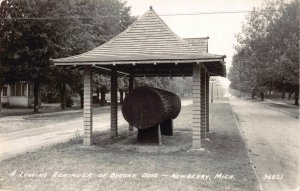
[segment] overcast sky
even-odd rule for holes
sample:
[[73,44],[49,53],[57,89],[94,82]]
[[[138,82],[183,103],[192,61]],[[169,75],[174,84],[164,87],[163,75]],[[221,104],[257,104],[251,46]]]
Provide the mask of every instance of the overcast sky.
[[[240,33],[242,24],[245,20],[245,15],[248,13],[240,13],[231,14],[212,14],[190,15],[168,16],[160,16],[170,28],[179,36],[183,38],[190,37],[205,37],[209,36],[209,53],[222,54],[227,55],[226,61],[227,67],[231,64],[231,60],[234,53],[235,34]],[[190,13],[207,12],[252,10],[254,6],[257,7],[262,5],[263,0],[127,0],[127,5],[131,6],[131,11],[133,15],[143,15],[148,10],[151,4],[157,14],[161,15],[172,14]]]

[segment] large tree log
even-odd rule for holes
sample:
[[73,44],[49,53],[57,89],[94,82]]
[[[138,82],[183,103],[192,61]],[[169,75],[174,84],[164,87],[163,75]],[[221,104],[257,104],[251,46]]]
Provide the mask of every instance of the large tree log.
[[134,126],[139,129],[144,129],[155,126],[162,123],[167,120],[176,118],[180,112],[181,108],[181,103],[180,99],[176,94],[163,90],[155,88],[143,86],[142,87],[138,87],[128,94],[125,99],[122,106],[122,112],[125,119],[130,125]]

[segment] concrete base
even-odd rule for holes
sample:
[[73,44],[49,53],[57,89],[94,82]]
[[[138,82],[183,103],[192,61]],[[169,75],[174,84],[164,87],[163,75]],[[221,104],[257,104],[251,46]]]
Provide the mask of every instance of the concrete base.
[[137,138],[138,143],[147,144],[155,144],[160,145],[162,144],[161,139],[161,134],[160,125],[155,126],[150,128],[140,130],[139,128]]
[[205,148],[195,149],[192,148],[186,152],[205,152],[207,150]]
[[94,145],[88,146],[82,145],[77,146],[81,149],[86,149],[95,150],[99,149]]
[[92,146],[92,142],[91,138],[83,138],[83,146],[89,147]]

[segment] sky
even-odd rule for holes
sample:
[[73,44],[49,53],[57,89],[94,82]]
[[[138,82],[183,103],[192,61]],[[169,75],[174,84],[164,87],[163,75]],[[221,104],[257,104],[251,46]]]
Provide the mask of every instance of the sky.
[[[166,16],[160,16],[169,27],[174,32],[180,37],[184,38],[193,37],[209,37],[208,45],[209,47],[209,53],[219,54],[228,56],[225,60],[227,68],[230,68],[232,57],[235,51],[234,48],[234,44],[236,44],[236,40],[235,35],[241,32],[241,28],[247,13],[227,13],[225,14],[212,14],[190,15]],[[158,15],[178,14],[187,13],[211,12],[246,11],[254,9],[252,8],[261,6],[264,0],[127,0],[127,5],[131,6],[131,11],[132,15],[140,16],[147,12],[151,5]]]

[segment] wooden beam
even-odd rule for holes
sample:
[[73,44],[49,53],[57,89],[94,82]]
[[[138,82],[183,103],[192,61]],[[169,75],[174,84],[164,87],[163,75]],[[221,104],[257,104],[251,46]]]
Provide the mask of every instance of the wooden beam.
[[206,81],[206,87],[205,85],[206,89],[205,91],[206,93],[205,99],[206,107],[206,132],[209,132],[209,114],[210,116],[209,107],[209,82],[210,78],[209,74],[206,73],[206,78],[205,83]]
[[[134,88],[134,74],[132,68],[129,76],[129,93],[131,93]],[[129,124],[129,131],[133,131],[133,126]]]
[[201,97],[200,94],[201,93],[200,88],[201,76],[200,69],[200,65],[197,65],[196,63],[194,64],[193,65],[193,118],[192,137],[192,149],[195,150],[200,150],[201,148],[200,126],[201,125],[200,108]]
[[205,72],[209,73],[209,71],[207,67],[206,67],[204,63],[197,62],[199,63],[197,64],[201,64],[201,66],[205,71]]
[[117,69],[116,67],[112,67],[111,74],[111,136],[112,138],[117,137],[118,137],[118,109],[117,100],[118,82]]
[[129,94],[134,88],[134,76],[133,71],[129,76]]
[[84,117],[84,130],[83,145],[86,146],[91,146],[92,144],[92,139],[91,141],[92,135],[93,126],[92,99],[92,70],[91,66],[85,66],[84,69],[84,107],[83,111]]
[[200,94],[201,98],[200,105],[200,109],[201,125],[201,129],[200,131],[201,135],[201,139],[206,139],[206,107],[205,109],[206,102],[205,104],[206,100],[205,95],[206,95],[205,90],[206,92],[205,83],[205,76],[206,72],[204,68],[202,66],[200,69],[201,74],[200,79],[201,77],[200,84],[200,89],[201,93]]
[[121,64],[131,64],[135,66],[137,64],[151,64],[155,63],[159,64],[170,63],[176,63],[174,62],[181,63],[193,63],[200,62],[198,63],[209,62],[224,62],[224,58],[204,58],[202,59],[185,59],[163,60],[145,60],[127,61],[106,61],[88,62],[54,62],[54,65],[94,65],[92,64],[99,65],[103,65],[101,66],[108,65],[112,65],[113,63],[116,65]]
[[[95,65],[93,65],[93,67],[97,68],[111,72],[110,71],[112,70],[104,67],[102,67]],[[119,71],[116,72],[122,74],[126,76],[130,74],[125,72]],[[115,67],[115,66],[116,65],[112,66]]]

